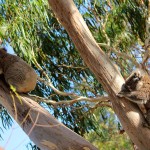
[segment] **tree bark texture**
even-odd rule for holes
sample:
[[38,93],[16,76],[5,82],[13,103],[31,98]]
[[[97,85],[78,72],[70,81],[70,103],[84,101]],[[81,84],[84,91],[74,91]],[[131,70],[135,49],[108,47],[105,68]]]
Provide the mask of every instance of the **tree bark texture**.
[[110,97],[114,110],[121,122],[125,130],[128,134],[133,142],[137,145],[139,149],[143,150],[147,150],[150,149],[150,131],[148,128],[144,128],[143,126],[144,118],[142,114],[136,104],[134,104],[123,98],[121,99],[117,99],[119,98],[115,95],[120,91],[122,85],[124,82],[124,80],[114,65],[104,53],[100,48],[94,39],[86,24],[83,19],[72,0],[49,0],[49,3],[52,9],[60,23],[62,24],[67,31],[84,61],[90,69],[94,74],[98,80],[103,86],[104,88],[107,92]]
[[11,92],[4,82],[4,78],[3,81],[0,77],[0,103],[7,109],[11,116],[15,119],[25,132],[36,145],[43,150],[97,150],[95,147],[83,138],[66,127],[61,123],[56,120],[50,113],[33,100],[32,100],[30,96],[24,94],[17,96]]

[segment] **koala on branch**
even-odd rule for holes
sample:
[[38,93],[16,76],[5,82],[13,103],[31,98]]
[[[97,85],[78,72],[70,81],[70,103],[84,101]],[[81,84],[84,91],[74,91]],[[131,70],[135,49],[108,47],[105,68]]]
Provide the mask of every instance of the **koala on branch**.
[[131,101],[132,101],[139,104],[146,104],[149,99],[150,101],[150,78],[144,71],[140,70],[137,70],[135,71],[128,77],[123,85],[121,90],[118,94],[118,96],[123,97],[125,97]]
[[140,69],[138,69],[132,72],[130,76],[126,79],[125,83],[122,85],[122,89],[121,90],[118,94],[119,97],[124,97],[131,101],[135,103],[144,105],[145,108],[147,112],[146,119],[149,126],[150,124],[150,78],[148,74],[142,70]]
[[37,76],[33,68],[23,60],[19,57],[14,55],[8,54],[4,48],[0,48],[0,74],[3,74],[5,79],[6,83],[15,88],[16,92],[21,93],[27,93],[35,89],[36,84],[37,80]]

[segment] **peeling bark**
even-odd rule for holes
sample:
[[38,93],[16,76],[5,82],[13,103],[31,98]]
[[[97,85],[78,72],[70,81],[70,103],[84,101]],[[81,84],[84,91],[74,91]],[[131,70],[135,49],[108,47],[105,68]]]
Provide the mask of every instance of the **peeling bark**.
[[25,94],[23,94],[19,95],[19,97],[14,95],[8,88],[4,82],[0,78],[0,102],[7,110],[14,119],[15,119],[25,132],[36,145],[43,150],[98,150],[95,147],[83,138],[66,127],[61,123],[56,120],[48,111],[43,108],[37,103],[33,101],[31,97]]
[[150,148],[150,130],[146,128],[143,127],[142,123],[144,122],[144,118],[142,114],[136,104],[134,104],[125,99],[120,99],[115,95],[119,92],[124,81],[122,77],[118,71],[114,66],[113,64],[100,48],[94,39],[92,35],[84,21],[81,15],[74,4],[72,0],[49,0],[49,3],[51,7],[57,18],[67,31],[69,35],[72,39],[75,45],[84,61],[90,69],[95,75],[98,80],[103,86],[109,95],[113,105],[114,110],[121,122],[125,130],[128,134],[133,142],[137,145],[139,149],[144,150],[149,150]]

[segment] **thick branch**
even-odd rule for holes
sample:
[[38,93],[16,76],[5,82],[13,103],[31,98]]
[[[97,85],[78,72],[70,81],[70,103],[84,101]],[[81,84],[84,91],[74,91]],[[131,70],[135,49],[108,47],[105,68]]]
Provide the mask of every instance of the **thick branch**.
[[95,150],[97,149],[80,136],[75,133],[69,129],[59,122],[43,108],[37,103],[32,100],[30,96],[25,95],[21,95],[18,97],[12,94],[8,89],[4,83],[0,79],[0,103],[6,108],[13,118],[16,118],[16,120],[20,125],[22,128],[34,143],[43,150],[84,150],[86,149]]
[[49,3],[56,16],[61,23],[65,28],[72,39],[79,52],[81,56],[84,60],[87,65],[101,83],[109,95],[111,100],[112,100],[113,107],[123,126],[126,131],[134,143],[141,149],[149,149],[150,145],[150,132],[147,128],[143,128],[142,123],[144,119],[139,110],[138,107],[127,100],[122,100],[120,104],[115,94],[119,92],[124,81],[122,77],[109,59],[99,47],[88,28],[83,19],[81,15],[74,4],[72,0],[49,0]]

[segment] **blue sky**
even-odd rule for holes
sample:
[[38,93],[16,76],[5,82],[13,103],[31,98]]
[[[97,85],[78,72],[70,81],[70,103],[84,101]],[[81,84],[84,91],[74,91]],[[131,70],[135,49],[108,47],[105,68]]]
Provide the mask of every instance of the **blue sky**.
[[[26,146],[30,141],[30,139],[28,137],[16,122],[14,120],[13,126],[8,129],[7,130],[3,128],[3,133],[5,134],[2,134],[3,141],[1,138],[0,142],[0,146],[4,148],[6,150],[27,150]],[[2,123],[0,121],[0,127],[2,127]]]

